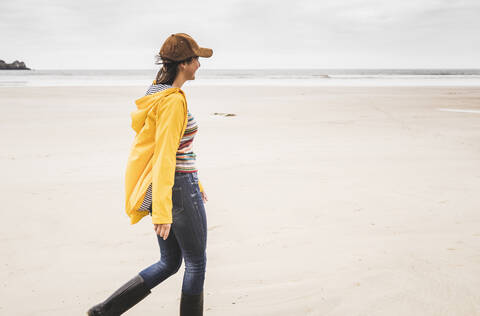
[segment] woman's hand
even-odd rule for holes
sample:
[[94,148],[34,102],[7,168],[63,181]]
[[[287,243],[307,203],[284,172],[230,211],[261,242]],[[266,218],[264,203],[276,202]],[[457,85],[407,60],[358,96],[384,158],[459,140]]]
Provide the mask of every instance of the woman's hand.
[[156,234],[161,236],[165,240],[167,239],[170,231],[171,225],[172,224],[154,224],[154,230],[156,233]]
[[201,191],[202,199],[204,203],[209,200],[208,199],[208,198],[205,192],[206,191]]

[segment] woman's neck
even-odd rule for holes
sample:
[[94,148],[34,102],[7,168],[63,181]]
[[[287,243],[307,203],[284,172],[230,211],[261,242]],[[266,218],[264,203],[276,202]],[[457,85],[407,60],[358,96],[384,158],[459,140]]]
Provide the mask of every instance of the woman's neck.
[[179,73],[172,84],[172,87],[177,88],[181,88],[186,81],[186,79],[180,74]]

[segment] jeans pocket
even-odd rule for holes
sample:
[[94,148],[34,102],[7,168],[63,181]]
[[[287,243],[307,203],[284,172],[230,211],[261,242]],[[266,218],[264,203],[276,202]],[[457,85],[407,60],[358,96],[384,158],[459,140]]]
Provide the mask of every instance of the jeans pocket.
[[192,177],[192,183],[196,185],[198,185],[198,176],[197,172],[193,172],[195,173],[191,173]]
[[174,186],[172,189],[172,212],[177,214],[183,211],[184,210],[182,194],[182,187],[178,186],[179,187]]

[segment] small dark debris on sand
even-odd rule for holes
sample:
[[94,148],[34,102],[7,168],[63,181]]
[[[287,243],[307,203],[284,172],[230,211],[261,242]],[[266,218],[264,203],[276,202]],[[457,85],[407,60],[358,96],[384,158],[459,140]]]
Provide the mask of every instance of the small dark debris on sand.
[[227,113],[215,112],[214,115],[227,116],[236,116],[236,114],[231,113]]

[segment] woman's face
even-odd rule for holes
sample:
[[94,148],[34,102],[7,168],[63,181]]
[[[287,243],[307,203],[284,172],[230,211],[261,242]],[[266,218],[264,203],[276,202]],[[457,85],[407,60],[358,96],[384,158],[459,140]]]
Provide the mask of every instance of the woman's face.
[[194,80],[195,78],[195,74],[197,70],[200,66],[200,63],[198,59],[200,57],[196,56],[191,62],[190,64],[186,63],[185,64],[184,70],[185,76],[187,79],[188,80]]

